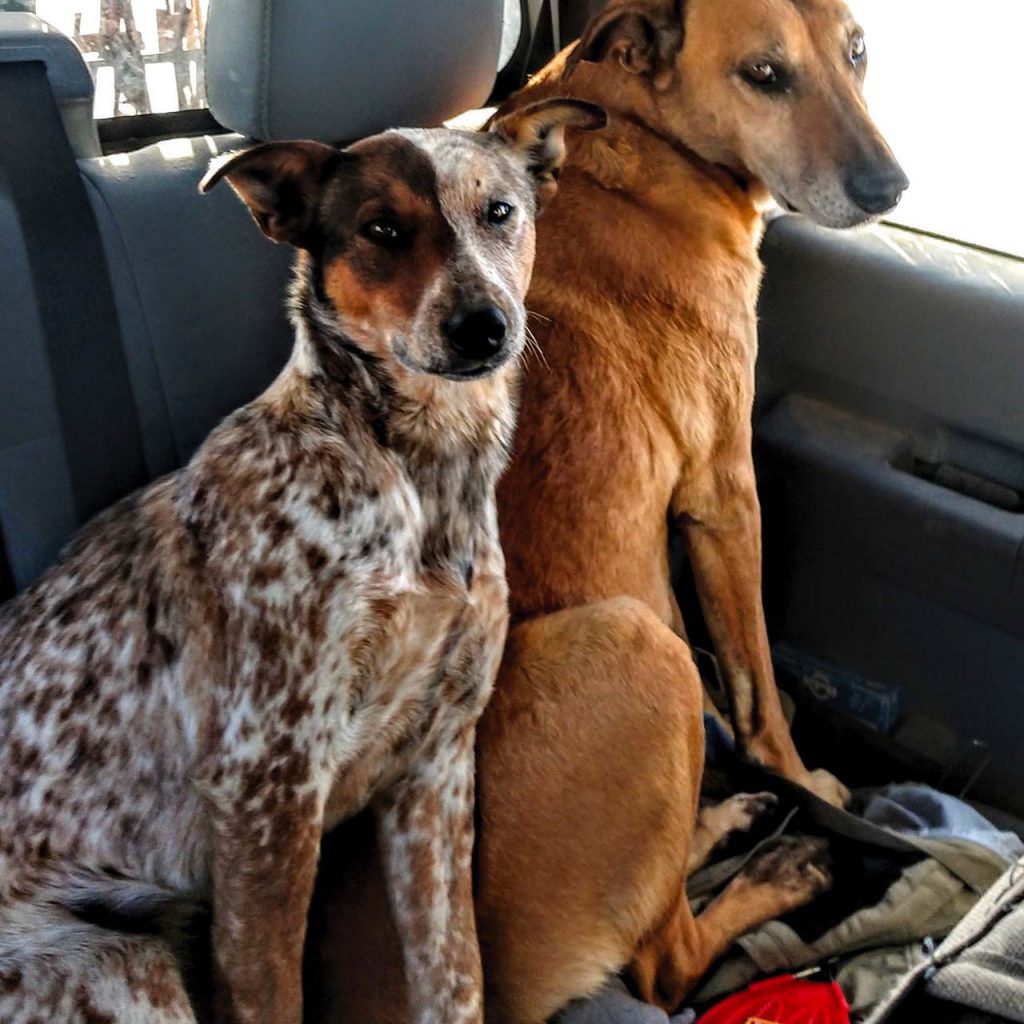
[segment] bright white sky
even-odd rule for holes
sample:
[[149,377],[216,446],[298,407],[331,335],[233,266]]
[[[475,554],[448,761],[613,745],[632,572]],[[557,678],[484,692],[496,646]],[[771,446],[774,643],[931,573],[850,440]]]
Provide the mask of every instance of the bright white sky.
[[866,91],[871,110],[911,180],[911,187],[892,220],[1024,257],[1024,27],[1024,0],[847,0],[865,30],[870,55]]

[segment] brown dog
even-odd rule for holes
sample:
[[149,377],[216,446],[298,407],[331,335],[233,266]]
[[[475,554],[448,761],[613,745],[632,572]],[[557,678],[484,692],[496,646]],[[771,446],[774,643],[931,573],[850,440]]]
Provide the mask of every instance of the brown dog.
[[[695,842],[694,823],[703,756],[700,688],[669,579],[668,532],[674,523],[685,535],[702,604],[726,678],[739,745],[746,754],[840,804],[846,790],[827,772],[808,773],[792,745],[775,686],[761,603],[760,522],[750,451],[762,213],[770,197],[834,228],[863,222],[895,205],[907,181],[866,112],[860,89],[865,67],[864,37],[840,0],[618,0],[592,22],[583,38],[499,112],[506,120],[524,105],[561,91],[602,104],[612,115],[608,132],[573,139],[558,196],[539,228],[537,263],[529,301],[543,358],[529,367],[513,463],[499,487],[499,513],[515,619],[494,697],[478,732],[479,821],[477,903],[491,1021],[535,1024],[630,961],[640,993],[666,1007],[674,1006],[735,935],[820,891],[825,879],[804,847],[757,870],[758,895],[730,893],[695,922],[683,894],[683,874]],[[401,1019],[382,1015],[379,975],[363,969],[377,992],[346,1019]],[[334,917],[374,927],[358,910],[360,895],[342,891]],[[331,988],[338,1006],[360,988],[348,975]]]
[[598,127],[605,117],[589,103],[551,101],[517,118],[515,137],[434,130],[391,131],[341,151],[315,142],[271,143],[218,162],[202,187],[227,179],[269,237],[300,249],[292,301],[296,338],[292,359],[268,391],[218,426],[183,470],[124,500],[87,527],[48,574],[0,613],[0,1019],[6,1024],[194,1024],[196,1018],[173,950],[157,921],[183,905],[210,902],[216,1019],[247,1024],[300,1022],[302,945],[321,832],[366,806],[374,808],[408,987],[409,1021],[473,1024],[482,1020],[482,985],[471,888],[475,727],[501,657],[507,618],[504,566],[498,540],[494,490],[512,439],[516,363],[523,350],[536,209],[553,191],[565,125]]
[[846,793],[825,773],[808,774],[793,747],[778,703],[761,603],[760,521],[750,449],[761,212],[769,196],[833,228],[860,223],[893,206],[908,183],[865,110],[860,90],[866,60],[862,35],[841,0],[686,0],[617,0],[591,24],[581,42],[509,103],[512,109],[561,89],[605,103],[613,118],[608,133],[574,144],[564,189],[539,235],[537,268],[529,299],[546,365],[531,370],[513,462],[499,490],[502,541],[508,561],[513,618],[518,620],[623,594],[638,597],[679,634],[685,635],[668,576],[668,529],[675,522],[686,539],[702,604],[728,686],[736,735],[746,754],[838,803]]

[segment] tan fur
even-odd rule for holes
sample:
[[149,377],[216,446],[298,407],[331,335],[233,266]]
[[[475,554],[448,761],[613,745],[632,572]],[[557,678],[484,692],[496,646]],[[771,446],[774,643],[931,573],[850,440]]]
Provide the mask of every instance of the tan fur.
[[[496,691],[478,734],[479,820],[477,902],[491,1022],[536,1024],[573,997],[585,995],[626,964],[645,999],[673,1007],[734,936],[811,898],[829,883],[814,843],[781,848],[694,921],[682,893],[685,870],[707,856],[722,822],[695,823],[702,763],[701,692],[668,573],[669,530],[682,530],[729,694],[740,750],[839,804],[846,789],[827,772],[808,772],[791,742],[776,690],[761,602],[760,516],[750,453],[762,212],[771,197],[836,228],[867,220],[875,214],[857,205],[849,182],[867,177],[895,201],[907,182],[867,113],[860,90],[865,64],[853,61],[859,29],[840,0],[613,0],[582,38],[499,111],[501,118],[564,89],[610,111],[608,131],[572,137],[557,196],[539,226],[537,257],[528,303],[542,356],[528,361],[514,458],[499,487],[499,515],[514,621]],[[400,1010],[367,1001],[346,1016],[345,977],[318,977],[337,1020],[399,1020]],[[768,60],[790,74],[794,88],[770,96],[751,87],[741,72]],[[331,942],[352,951],[343,916],[370,928],[356,894],[341,893]],[[387,961],[378,956],[369,974],[387,977]]]
[[[694,831],[703,747],[701,684],[684,643],[641,601],[620,598],[537,618],[511,631],[493,699],[478,732],[477,918],[485,967],[485,1018],[497,1024],[539,1024],[568,1001],[596,992],[611,973],[636,960],[631,972],[643,997],[672,1009],[735,936],[812,898],[830,884],[818,845],[804,843],[778,850],[755,862],[756,886],[737,881],[696,923],[682,894],[688,843]],[[320,952],[308,965],[312,1021],[401,1024],[407,1012],[396,984],[401,967],[383,896],[383,879],[374,857],[371,823],[358,821],[341,828],[321,872],[310,945]],[[703,812],[702,850],[705,856],[733,827],[746,828],[772,801],[748,797],[716,813]]]
[[[818,91],[804,86],[789,117],[775,117],[768,144],[780,163],[813,149],[821,166],[837,164],[854,134],[863,146],[885,146],[864,113],[857,74],[819,56],[836,50],[849,13],[833,0],[814,0],[798,7],[785,0],[755,10],[746,0],[690,0],[686,7],[685,44],[655,81],[622,65],[616,46],[597,64],[559,57],[511,106],[562,87],[605,104],[613,116],[608,132],[574,140],[560,195],[540,231],[537,262],[529,300],[545,362],[531,370],[513,462],[499,489],[502,540],[506,553],[515,620],[620,594],[636,595],[681,632],[668,575],[668,519],[676,520],[687,540],[700,594],[731,692],[734,723],[746,753],[838,801],[844,791],[826,776],[809,776],[792,746],[777,699],[760,601],[760,523],[750,452],[750,418],[757,339],[755,304],[762,269],[756,253],[767,186],[749,165],[754,136],[742,90],[727,92],[720,69],[764,48],[766,26],[789,40],[789,60],[814,67],[826,83]],[[613,3],[587,35],[645,10],[671,40],[672,3]],[[830,99],[840,100],[851,128],[840,131]],[[562,82],[567,59],[573,70]]]

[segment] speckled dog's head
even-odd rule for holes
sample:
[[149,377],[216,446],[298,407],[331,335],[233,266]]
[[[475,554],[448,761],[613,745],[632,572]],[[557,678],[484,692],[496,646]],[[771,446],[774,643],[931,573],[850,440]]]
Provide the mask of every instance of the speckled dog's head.
[[397,364],[407,372],[459,380],[483,377],[513,359],[523,350],[525,335],[524,301],[534,260],[534,218],[556,187],[558,171],[565,157],[564,133],[567,127],[596,128],[605,124],[604,112],[590,104],[562,99],[544,101],[499,121],[485,134],[442,129],[389,131],[341,150],[312,141],[268,143],[217,160],[200,185],[204,192],[225,177],[269,237],[306,251],[321,324],[372,359]]

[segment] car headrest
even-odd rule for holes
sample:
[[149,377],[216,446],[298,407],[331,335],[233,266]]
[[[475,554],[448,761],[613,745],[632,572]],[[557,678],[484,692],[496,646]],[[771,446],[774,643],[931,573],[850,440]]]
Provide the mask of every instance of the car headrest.
[[206,35],[206,83],[210,109],[221,124],[248,137],[264,140],[308,138],[334,143],[356,139],[395,126],[429,126],[486,100],[496,77],[502,31],[503,0],[211,0]]
[[101,150],[93,116],[93,82],[81,53],[70,39],[35,15],[19,12],[0,12],[0,62],[40,62],[45,65],[48,79],[70,143],[77,157],[98,156]]

